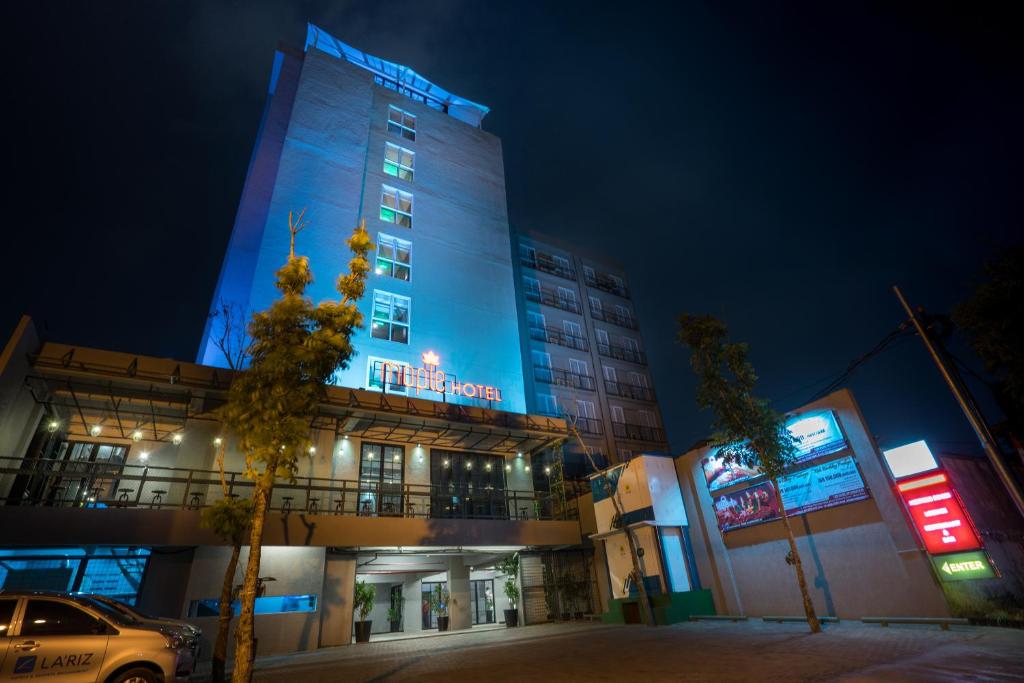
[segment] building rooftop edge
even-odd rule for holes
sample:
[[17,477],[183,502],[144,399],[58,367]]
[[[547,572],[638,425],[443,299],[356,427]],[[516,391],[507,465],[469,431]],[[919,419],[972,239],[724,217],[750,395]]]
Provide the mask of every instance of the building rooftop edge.
[[306,52],[312,46],[326,53],[343,59],[372,73],[397,82],[425,96],[449,106],[454,105],[478,109],[481,120],[490,110],[487,106],[476,103],[450,92],[425,78],[411,68],[370,55],[339,40],[312,23],[307,23]]

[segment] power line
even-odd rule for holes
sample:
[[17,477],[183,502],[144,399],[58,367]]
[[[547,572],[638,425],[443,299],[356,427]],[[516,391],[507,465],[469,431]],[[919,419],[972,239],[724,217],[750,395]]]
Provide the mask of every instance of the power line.
[[911,327],[905,323],[901,323],[893,330],[887,334],[871,349],[855,359],[831,382],[824,388],[815,393],[807,402],[812,402],[836,390],[851,376],[856,369],[881,353],[897,340],[905,338]]

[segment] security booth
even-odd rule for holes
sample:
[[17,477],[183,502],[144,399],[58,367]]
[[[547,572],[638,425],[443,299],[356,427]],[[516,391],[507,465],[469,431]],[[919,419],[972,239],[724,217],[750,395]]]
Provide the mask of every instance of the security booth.
[[673,459],[669,457],[645,454],[595,474],[590,479],[597,532],[589,537],[603,549],[609,592],[608,609],[601,617],[607,623],[641,623],[643,614],[640,588],[633,579],[633,560],[627,533],[633,536],[636,547],[636,554],[645,589],[658,624],[670,624],[685,620],[694,614],[714,614],[714,607],[710,591],[701,589],[688,539],[688,524]]

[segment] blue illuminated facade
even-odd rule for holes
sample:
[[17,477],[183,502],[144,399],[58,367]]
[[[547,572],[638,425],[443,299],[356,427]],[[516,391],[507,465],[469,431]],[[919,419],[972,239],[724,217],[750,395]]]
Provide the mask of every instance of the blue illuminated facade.
[[[226,304],[245,314],[266,308],[276,297],[273,274],[288,254],[288,213],[304,210],[308,226],[298,237],[297,252],[308,256],[316,281],[309,290],[314,301],[337,297],[333,282],[351,257],[343,242],[362,219],[378,247],[362,307],[367,325],[354,340],[359,355],[337,377],[338,385],[381,390],[381,367],[423,368],[423,355],[432,351],[447,378],[500,390],[501,400],[420,391],[420,397],[523,413],[527,409],[500,139],[479,128],[488,108],[447,92],[408,68],[367,55],[310,26],[304,53],[280,48],[275,55],[268,97],[230,241],[211,308]],[[197,361],[207,365],[228,365],[216,342],[219,322],[213,318],[202,338]],[[403,385],[387,391],[409,392]]]

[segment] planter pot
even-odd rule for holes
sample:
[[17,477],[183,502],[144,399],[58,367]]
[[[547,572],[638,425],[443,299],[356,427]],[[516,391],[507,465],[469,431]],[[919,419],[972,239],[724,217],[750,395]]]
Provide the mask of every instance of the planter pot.
[[449,627],[449,616],[438,616],[438,631],[447,631]]
[[400,626],[401,622],[399,621],[390,621],[390,632],[395,633],[401,630]]
[[562,612],[564,613],[561,613],[561,620],[565,621],[569,621],[570,617],[570,613],[566,612]]
[[576,620],[582,620],[583,616],[583,612],[576,612],[575,611],[574,616]]
[[372,620],[366,621],[357,621],[355,624],[356,643],[369,643],[372,625]]
[[514,627],[518,626],[518,611],[514,609],[506,609],[504,611],[505,623],[507,627]]

